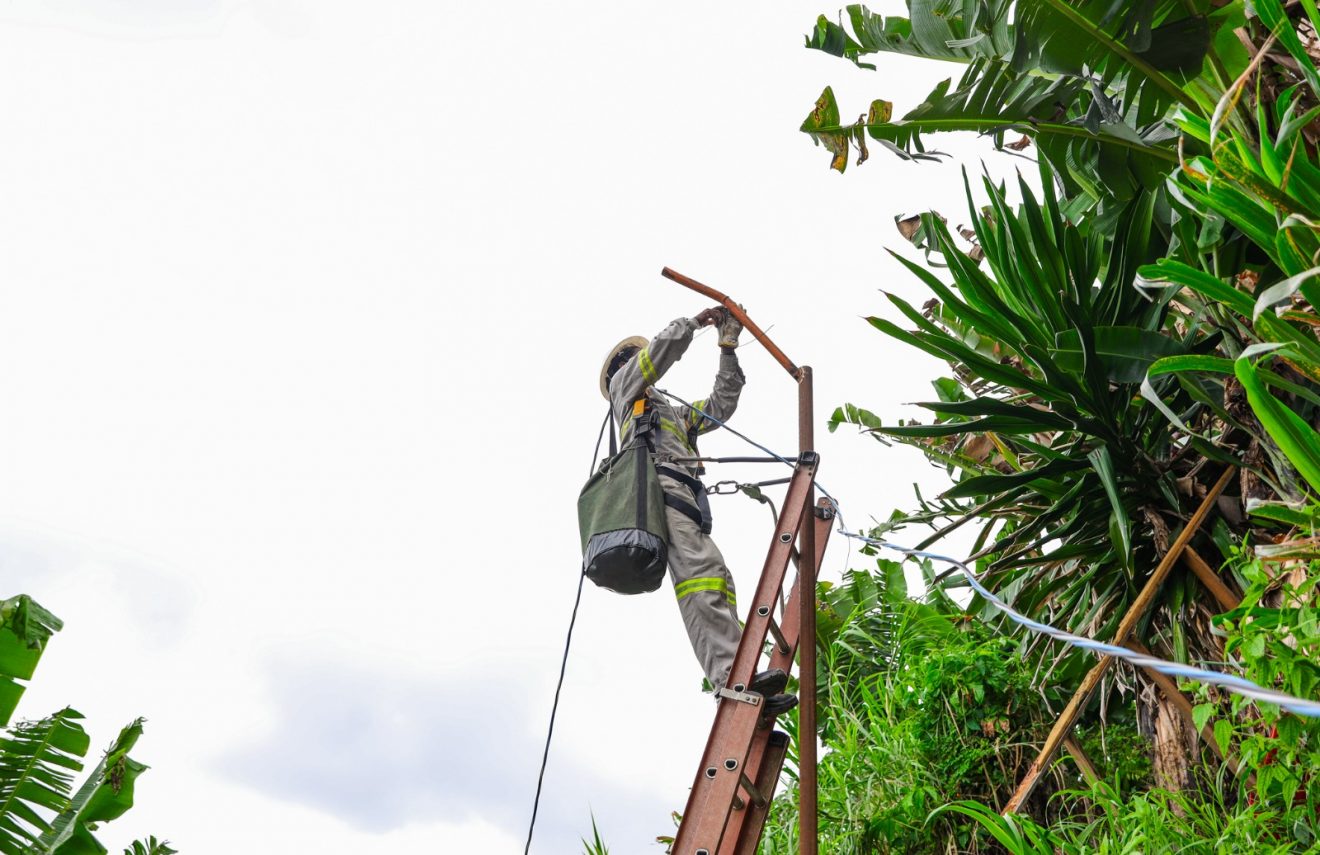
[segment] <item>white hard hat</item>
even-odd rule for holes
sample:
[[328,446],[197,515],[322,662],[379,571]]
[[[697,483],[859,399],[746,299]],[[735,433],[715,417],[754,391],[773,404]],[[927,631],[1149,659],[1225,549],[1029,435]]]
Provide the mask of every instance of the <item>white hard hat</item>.
[[608,371],[611,363],[621,352],[628,348],[641,349],[649,346],[649,340],[639,336],[631,336],[622,340],[610,350],[603,363],[600,374],[600,390],[603,397],[609,400],[608,383]]

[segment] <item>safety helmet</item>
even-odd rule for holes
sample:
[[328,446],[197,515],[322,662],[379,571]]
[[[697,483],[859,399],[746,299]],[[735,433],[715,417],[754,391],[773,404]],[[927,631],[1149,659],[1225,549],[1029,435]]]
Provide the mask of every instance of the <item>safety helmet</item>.
[[639,350],[648,346],[648,340],[639,336],[631,336],[622,340],[610,350],[603,363],[600,373],[600,390],[603,397],[609,400],[608,383],[608,373],[610,365],[617,356],[626,349],[631,348]]

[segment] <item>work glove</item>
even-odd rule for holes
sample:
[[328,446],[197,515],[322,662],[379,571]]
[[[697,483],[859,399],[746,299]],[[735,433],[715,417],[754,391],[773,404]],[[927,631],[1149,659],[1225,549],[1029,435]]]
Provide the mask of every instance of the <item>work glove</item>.
[[700,327],[709,326],[716,326],[720,324],[727,315],[727,309],[721,306],[717,306],[703,310],[692,318]]
[[[726,310],[724,319],[721,323],[719,329],[720,336],[719,347],[727,349],[737,348],[738,338],[743,328],[742,323],[730,312]],[[738,309],[742,309],[741,303]]]

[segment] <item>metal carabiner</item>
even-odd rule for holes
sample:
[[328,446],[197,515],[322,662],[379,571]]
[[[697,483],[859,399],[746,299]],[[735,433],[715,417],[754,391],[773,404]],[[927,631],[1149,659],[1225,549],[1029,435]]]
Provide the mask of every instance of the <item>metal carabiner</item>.
[[[740,483],[733,480],[724,480],[706,488],[707,495],[734,495],[739,491]],[[728,489],[723,488],[728,487]]]

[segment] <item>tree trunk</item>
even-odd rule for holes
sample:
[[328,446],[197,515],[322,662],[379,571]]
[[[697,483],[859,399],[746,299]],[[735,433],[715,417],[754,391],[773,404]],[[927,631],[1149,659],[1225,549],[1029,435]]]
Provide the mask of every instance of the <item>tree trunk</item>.
[[1197,750],[1197,735],[1178,708],[1153,685],[1148,683],[1143,674],[1142,679],[1143,684],[1142,701],[1152,703],[1153,737],[1152,769],[1155,785],[1174,792],[1188,788],[1192,783],[1192,769]]

